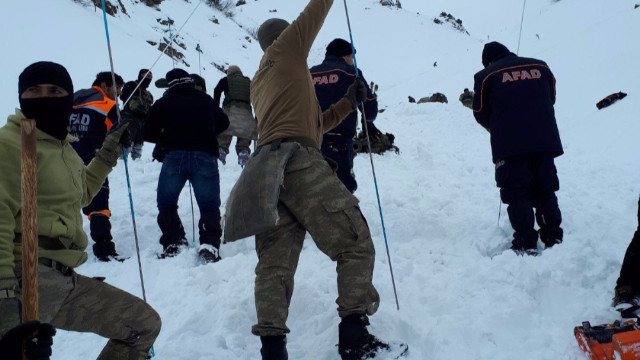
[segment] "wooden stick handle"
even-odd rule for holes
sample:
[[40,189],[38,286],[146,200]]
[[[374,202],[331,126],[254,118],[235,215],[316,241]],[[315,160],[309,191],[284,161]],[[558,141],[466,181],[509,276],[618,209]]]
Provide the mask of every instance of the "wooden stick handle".
[[21,119],[21,150],[22,172],[21,184],[22,190],[22,298],[23,302],[22,311],[23,321],[38,320],[38,244],[37,221],[37,164],[36,141],[36,128],[34,119]]

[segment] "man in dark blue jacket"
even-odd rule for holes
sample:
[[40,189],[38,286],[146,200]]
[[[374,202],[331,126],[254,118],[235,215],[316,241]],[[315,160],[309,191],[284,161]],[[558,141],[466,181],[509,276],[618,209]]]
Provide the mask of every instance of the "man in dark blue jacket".
[[[514,231],[511,249],[520,253],[537,254],[538,234],[546,248],[562,242],[561,214],[555,193],[560,187],[553,158],[564,154],[554,114],[555,92],[555,78],[546,63],[540,60],[520,57],[512,53],[503,45],[497,42],[492,42],[485,45],[482,55],[484,69],[474,75],[474,85],[473,111],[477,122],[490,132],[493,161],[495,165],[495,175],[502,201],[508,205],[507,211]],[[539,232],[534,230],[534,221],[538,222]]]
[[[310,70],[315,86],[316,95],[323,111],[341,99],[350,85],[354,83],[356,72],[351,44],[345,40],[337,38],[330,42],[326,49],[325,58],[321,65],[314,66]],[[357,185],[353,171],[353,159],[355,155],[353,147],[353,139],[356,133],[358,117],[358,112],[355,110],[336,127],[324,134],[322,146],[322,154],[338,163],[337,176],[352,193],[356,191]],[[367,98],[364,102],[364,114],[367,122],[373,122],[377,116],[378,104],[375,96],[367,84]],[[366,85],[362,72],[358,68],[358,74],[363,80]]]
[[[124,82],[121,76],[107,72],[100,72],[96,76],[91,88],[75,92],[73,102],[73,110],[70,116],[68,129],[70,134],[79,139],[71,144],[86,165],[93,159],[97,150],[101,147],[107,132],[112,126],[118,122],[115,95],[120,95]],[[94,255],[101,261],[107,262],[114,259],[119,261],[123,260],[116,251],[111,232],[109,201],[110,190],[107,177],[102,187],[88,206],[82,209],[83,213],[88,216],[90,224],[90,235],[94,241],[93,250]],[[115,87],[113,82],[115,77]]]
[[181,245],[187,245],[180,219],[177,212],[179,195],[187,180],[191,182],[200,212],[199,229],[200,241],[199,256],[204,263],[220,261],[219,248],[222,231],[220,223],[220,189],[219,174],[217,162],[218,150],[217,136],[229,126],[228,118],[211,97],[204,92],[195,89],[192,77],[183,69],[173,69],[166,74],[169,88],[163,97],[156,101],[150,109],[143,130],[144,141],[161,144],[166,152],[158,182],[157,201],[159,212],[157,221],[162,232],[160,242],[163,246],[163,257],[177,255]]

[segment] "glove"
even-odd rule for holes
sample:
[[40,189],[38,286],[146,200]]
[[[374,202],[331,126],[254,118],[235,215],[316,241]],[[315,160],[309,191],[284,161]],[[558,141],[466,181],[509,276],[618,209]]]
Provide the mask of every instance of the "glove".
[[96,153],[95,157],[101,160],[113,168],[117,163],[117,159],[122,155],[123,149],[123,144],[128,144],[128,138],[126,130],[130,123],[130,121],[122,121],[110,129],[107,133],[101,148]]
[[131,149],[130,154],[131,152],[131,159],[134,160],[138,159],[141,157],[142,153],[142,144],[134,144]]
[[51,325],[34,320],[23,323],[7,331],[4,335],[0,337],[0,354],[3,354],[3,359],[15,360],[22,359],[22,344],[25,343],[24,354],[31,360],[49,360],[52,353],[51,347],[53,343],[53,337],[56,332],[55,328]]
[[361,77],[357,77],[354,82],[354,83],[349,86],[346,92],[344,97],[350,100],[352,104],[354,109],[358,107],[362,101],[366,100],[367,94],[367,90],[365,82],[363,81]]

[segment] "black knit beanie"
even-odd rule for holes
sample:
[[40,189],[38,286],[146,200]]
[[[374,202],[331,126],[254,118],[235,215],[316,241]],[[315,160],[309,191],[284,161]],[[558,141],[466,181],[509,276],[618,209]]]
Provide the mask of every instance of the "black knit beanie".
[[55,63],[46,61],[42,61],[31,64],[19,75],[18,92],[20,96],[29,87],[40,84],[52,84],[60,87],[67,91],[71,95],[74,93],[73,88],[73,84],[70,76],[66,69],[62,65]]
[[485,68],[492,62],[506,55],[511,54],[507,47],[502,44],[498,42],[491,42],[486,44],[485,45],[482,54],[482,63]]
[[[336,38],[327,45],[325,56],[334,56],[339,57],[346,56],[352,54],[352,50],[351,43],[343,39]],[[355,48],[353,49],[354,53],[355,53]]]
[[277,38],[285,28],[289,27],[289,23],[285,20],[277,18],[273,18],[265,21],[259,28],[257,34],[260,45],[264,52]]

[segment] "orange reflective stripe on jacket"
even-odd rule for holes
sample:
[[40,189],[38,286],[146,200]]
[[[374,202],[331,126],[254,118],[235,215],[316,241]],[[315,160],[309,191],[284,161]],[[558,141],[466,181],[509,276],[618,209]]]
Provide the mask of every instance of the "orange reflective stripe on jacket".
[[115,100],[110,99],[104,92],[101,87],[97,86],[93,86],[91,87],[99,92],[94,95],[90,97],[84,102],[73,106],[74,109],[82,108],[86,108],[91,109],[105,116],[105,123],[107,131],[114,125],[114,121],[111,120],[108,115],[113,106],[115,106]]
[[90,220],[92,215],[97,213],[100,214],[106,215],[107,217],[111,217],[111,213],[109,209],[106,209],[102,210],[94,211],[87,215],[88,219]]

